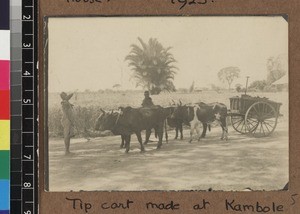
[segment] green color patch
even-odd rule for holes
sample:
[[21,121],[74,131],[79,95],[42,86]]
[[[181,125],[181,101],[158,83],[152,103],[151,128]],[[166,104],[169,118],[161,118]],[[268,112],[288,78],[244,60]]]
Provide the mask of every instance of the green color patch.
[[0,179],[9,179],[10,177],[10,154],[9,152],[11,151],[0,151]]

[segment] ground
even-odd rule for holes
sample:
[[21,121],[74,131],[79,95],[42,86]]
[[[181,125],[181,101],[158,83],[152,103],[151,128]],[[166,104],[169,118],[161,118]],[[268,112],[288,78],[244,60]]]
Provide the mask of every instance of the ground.
[[64,148],[63,139],[51,139],[49,143],[50,175],[50,191],[109,190],[205,190],[211,188],[215,190],[241,190],[248,188],[255,190],[275,190],[282,189],[288,181],[288,123],[286,119],[280,118],[276,130],[272,136],[264,138],[255,138],[237,133],[229,125],[229,141],[220,141],[221,127],[213,127],[212,131],[208,133],[206,138],[199,142],[195,140],[192,144],[188,143],[189,134],[188,129],[184,130],[184,140],[173,140],[175,134],[173,130],[169,132],[170,138],[169,143],[164,142],[161,150],[156,150],[156,141],[146,145],[146,152],[141,154],[137,138],[133,137],[129,154],[125,154],[124,149],[120,149],[120,136],[111,136],[95,138],[88,142],[84,139],[73,139],[71,143],[71,150],[73,154],[68,156],[64,156]]

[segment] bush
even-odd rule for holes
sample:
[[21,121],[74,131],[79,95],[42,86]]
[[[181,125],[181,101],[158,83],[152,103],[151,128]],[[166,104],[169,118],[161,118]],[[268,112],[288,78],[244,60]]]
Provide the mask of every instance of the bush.
[[[83,107],[78,106],[74,108],[75,128],[75,132],[77,137],[101,136],[101,133],[94,132],[94,128],[96,120],[100,114],[99,110],[100,109],[93,106]],[[60,108],[51,108],[53,109],[49,110],[48,123],[49,137],[63,137],[63,128],[61,123],[62,113],[62,112]]]
[[251,90],[260,91],[264,91],[265,87],[269,85],[268,84],[267,81],[263,80],[259,80],[252,82],[249,87],[250,92]]
[[236,90],[237,92],[241,92],[242,88],[239,84],[237,87],[236,85]]

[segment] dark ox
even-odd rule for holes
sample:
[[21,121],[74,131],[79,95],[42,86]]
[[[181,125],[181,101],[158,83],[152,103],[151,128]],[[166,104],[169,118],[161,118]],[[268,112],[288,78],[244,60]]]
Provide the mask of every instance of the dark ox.
[[[101,109],[100,108],[101,113],[99,117],[97,118],[95,126],[95,130],[99,131],[103,131],[107,130],[111,131],[114,135],[121,135],[121,143],[120,148],[124,148],[124,147],[126,144],[126,142],[130,142],[131,138],[131,135],[121,134],[123,133],[121,127],[117,126],[115,126],[111,129],[106,128],[106,126],[111,126],[111,124],[109,124],[115,120],[116,122],[117,120],[117,118],[120,117],[120,112],[116,112],[112,111],[110,112],[106,112]],[[105,125],[101,127],[101,123]]]
[[[178,139],[178,132],[180,132],[180,138],[182,141],[183,137],[183,122],[182,118],[180,118],[174,117],[174,112],[176,108],[179,106],[181,106],[181,104],[176,107],[173,107],[175,106],[165,108],[166,111],[168,111],[167,123],[169,127],[174,128],[175,128],[176,134],[174,139]],[[166,137],[167,139],[167,136]]]
[[207,129],[212,122],[217,121],[221,125],[222,129],[222,134],[221,139],[228,139],[227,136],[228,131],[226,122],[227,114],[227,108],[225,104],[219,103],[214,103],[206,104],[202,102],[201,103],[197,103],[193,106],[189,105],[177,106],[173,113],[171,117],[182,119],[183,123],[190,125],[191,129],[190,133],[191,137],[189,142],[193,142],[192,141],[193,134],[196,129],[197,134],[200,135],[199,127],[201,123],[203,126],[203,130],[201,136],[199,136],[198,140],[205,137]]
[[121,113],[105,113],[104,110],[97,120],[95,129],[101,131],[108,130],[112,131],[116,135],[120,135],[125,139],[126,152],[128,152],[130,148],[130,138],[131,134],[136,134],[140,145],[142,153],[144,151],[144,147],[142,143],[141,131],[146,130],[146,141],[149,140],[150,134],[150,129],[155,129],[156,135],[158,136],[159,140],[157,145],[157,149],[161,148],[163,135],[164,125],[167,116],[165,111],[161,106],[156,106],[152,108],[130,108],[132,107],[121,108]]

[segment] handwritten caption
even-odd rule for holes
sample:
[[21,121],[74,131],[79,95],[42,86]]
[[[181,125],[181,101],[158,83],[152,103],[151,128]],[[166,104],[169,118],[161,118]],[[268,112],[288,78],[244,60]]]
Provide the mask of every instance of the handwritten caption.
[[[170,0],[170,3],[174,5],[179,5],[179,8],[180,10],[184,8],[184,7],[196,5],[204,5],[209,3],[213,3],[217,0]],[[113,0],[64,0],[68,3],[102,3],[108,3],[112,1]]]
[[180,10],[187,6],[200,5],[204,5],[209,3],[213,3],[217,0],[171,0],[171,3],[174,4],[179,4],[180,6],[179,8]]
[[[94,203],[84,201],[79,198],[75,198],[65,197],[66,201],[68,205],[71,209],[75,210],[81,213],[87,213],[102,210],[128,210],[133,209],[136,203],[132,200],[128,199],[123,201],[118,201],[108,202],[104,201],[96,204]],[[238,202],[238,200],[234,199],[225,199],[223,205],[224,211],[242,212],[269,213],[284,213],[285,209],[284,205],[277,202],[272,202],[264,203],[259,201],[252,203],[246,203],[248,204]],[[179,210],[183,210],[181,204],[175,201],[171,200],[166,202],[156,202],[150,201],[144,203],[144,209],[157,212],[165,210],[172,211]],[[198,202],[190,205],[192,209],[197,211],[213,209],[213,203],[205,199],[199,199]],[[292,194],[291,197],[291,206],[295,205],[298,194]]]

